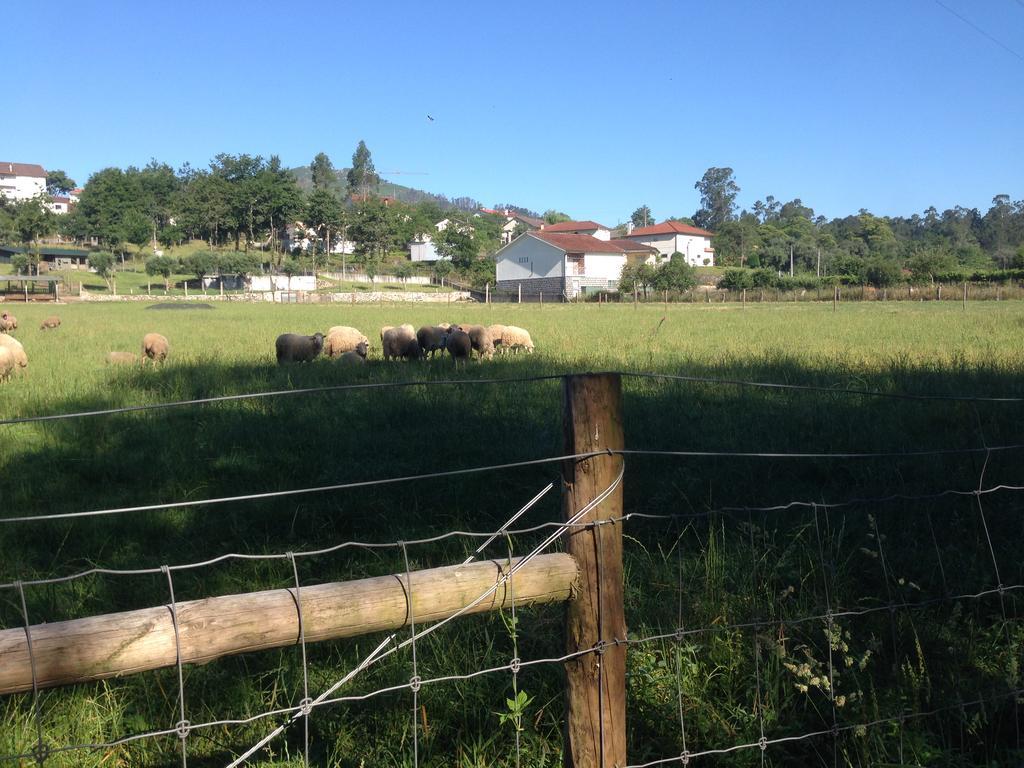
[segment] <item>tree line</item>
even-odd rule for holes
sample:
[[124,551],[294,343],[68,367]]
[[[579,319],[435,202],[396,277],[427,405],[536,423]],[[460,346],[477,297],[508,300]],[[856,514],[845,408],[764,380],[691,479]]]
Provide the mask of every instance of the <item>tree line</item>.
[[[992,273],[1024,269],[1024,200],[1012,201],[1008,194],[995,195],[987,211],[959,206],[940,211],[934,207],[910,216],[876,216],[864,208],[852,215],[830,219],[819,215],[799,198],[784,203],[770,195],[739,211],[735,201],[740,191],[731,168],[710,168],[695,185],[701,196],[701,205],[692,217],[680,219],[712,231],[717,266],[764,269],[760,275],[733,275],[731,280],[742,286],[774,284],[782,273],[806,284],[810,276],[842,281],[885,285],[902,280],[961,280],[972,276],[979,280]],[[653,220],[648,206],[640,206],[630,218],[636,227]]]

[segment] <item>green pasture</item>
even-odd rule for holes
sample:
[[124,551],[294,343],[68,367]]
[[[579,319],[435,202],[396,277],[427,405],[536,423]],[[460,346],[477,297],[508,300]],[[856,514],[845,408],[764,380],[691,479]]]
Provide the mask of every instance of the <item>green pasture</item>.
[[[0,427],[0,518],[176,502],[420,474],[558,455],[561,451],[559,382],[467,383],[609,369],[813,385],[823,392],[625,377],[623,381],[627,448],[715,452],[895,453],[1024,443],[1021,403],[877,398],[845,391],[1024,398],[1024,303],[1004,302],[938,303],[779,304],[573,305],[265,305],[210,302],[212,309],[152,309],[140,304],[4,305],[17,316],[30,367],[0,389],[0,420],[221,395],[346,384],[425,382],[424,386],[345,390]],[[1005,691],[1021,688],[1022,591],[990,589],[1024,584],[1024,531],[1017,492],[860,502],[840,508],[810,504],[1023,484],[1021,451],[832,459],[629,456],[624,481],[625,511],[673,517],[626,522],[627,621],[632,639],[683,629],[701,630],[629,647],[629,760],[636,763],[674,755],[690,752],[840,728],[839,733],[770,746],[762,757],[770,765],[1013,764],[1023,759],[1016,728],[1022,710]],[[93,567],[146,568],[193,562],[228,553],[296,553],[350,541],[405,542],[452,530],[493,531],[559,472],[553,464],[341,491],[62,521],[0,524],[0,583],[71,574]],[[516,705],[510,673],[423,686],[416,719],[420,766],[516,765],[531,766],[561,765],[562,674],[557,666],[524,667],[515,684],[528,700]],[[177,675],[172,669],[40,694],[46,744],[97,743],[173,726],[178,718]],[[562,609],[552,606],[463,619],[418,643],[417,672],[424,679],[562,653]],[[301,657],[293,647],[186,668],[186,714],[193,724],[293,706],[303,697]],[[317,709],[310,722],[312,765],[412,766],[412,696],[405,690]],[[537,351],[455,368],[448,359],[386,364],[380,357],[379,326],[446,322],[515,324],[530,329]],[[25,590],[31,621],[51,621],[167,603],[167,579],[160,576],[95,576]],[[338,324],[357,326],[374,342],[367,365],[350,369],[326,360],[281,369],[273,363],[274,338],[282,332],[314,333]],[[287,560],[231,561],[175,574],[176,599],[291,586],[294,577]],[[349,548],[297,561],[303,585],[402,572],[402,550]],[[47,766],[164,765],[180,761],[179,740],[173,735],[89,751],[53,753]],[[282,721],[272,719],[193,730],[188,740],[190,766],[224,765]],[[308,646],[310,696],[332,685],[384,638],[372,636]],[[0,697],[0,756],[30,753],[36,740],[31,693]],[[412,657],[404,652],[368,670],[338,693],[353,696],[409,681]],[[172,353],[164,366],[105,367],[108,350],[138,351],[144,333],[167,335]],[[480,541],[457,537],[408,550],[412,569],[460,563]],[[303,729],[298,725],[260,752],[259,765],[302,766]],[[500,558],[529,551],[543,532],[495,542],[484,556]],[[0,629],[23,625],[18,592],[0,588]],[[522,528],[560,519],[555,491],[523,517]],[[755,748],[717,757],[716,765],[760,766],[763,752]],[[64,322],[57,331],[39,331],[42,318],[56,312]],[[827,607],[869,612],[827,621]],[[808,506],[762,510],[797,500]]]

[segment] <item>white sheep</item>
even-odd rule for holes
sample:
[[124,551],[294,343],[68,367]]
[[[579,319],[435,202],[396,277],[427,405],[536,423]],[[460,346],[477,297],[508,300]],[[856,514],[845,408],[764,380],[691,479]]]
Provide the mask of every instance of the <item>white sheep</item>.
[[108,365],[132,365],[139,362],[139,357],[135,353],[124,351],[111,351],[106,354],[104,362]]
[[18,325],[17,318],[13,315],[5,311],[6,312],[0,313],[0,333],[8,333],[12,330],[17,329]]
[[415,330],[411,325],[405,324],[398,327],[383,327],[381,334],[383,355],[385,360],[396,358],[412,359],[421,357],[421,353]]
[[0,383],[9,380],[16,366],[15,360],[11,350],[6,347],[0,347]]
[[169,352],[169,343],[166,337],[158,333],[147,333],[144,337],[142,344],[142,349],[143,363],[147,359],[154,362],[163,362],[166,358]]
[[332,326],[325,336],[323,352],[329,357],[336,358],[349,351],[355,351],[361,343],[369,344],[367,337],[357,329],[345,326]]
[[503,349],[499,349],[501,345],[501,336],[507,326],[499,324],[493,324],[486,327],[496,351],[504,351]]
[[506,326],[501,336],[501,346],[508,351],[524,349],[531,354],[534,350],[534,345],[528,331],[522,328],[514,326]]
[[23,346],[19,341],[11,336],[4,334],[0,334],[0,347],[8,350],[17,368],[26,368],[28,364],[28,358]]

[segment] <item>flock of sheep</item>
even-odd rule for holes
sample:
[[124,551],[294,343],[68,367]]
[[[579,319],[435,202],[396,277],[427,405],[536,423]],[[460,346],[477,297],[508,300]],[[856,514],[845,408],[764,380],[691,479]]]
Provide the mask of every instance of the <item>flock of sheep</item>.
[[[520,327],[504,325],[478,325],[442,323],[436,326],[423,326],[418,331],[411,325],[385,326],[379,330],[383,360],[417,360],[447,353],[455,364],[471,360],[475,351],[479,360],[492,359],[495,352],[534,351],[534,344],[528,331]],[[275,349],[278,364],[310,362],[322,353],[345,364],[364,364],[371,346],[368,338],[356,328],[345,326],[333,326],[325,334],[319,333],[309,336],[292,333],[281,334],[276,340]],[[0,314],[0,382],[8,381],[17,370],[27,368],[28,357],[22,344],[10,334],[18,328],[18,319],[7,311]],[[147,333],[142,340],[141,354],[116,350],[106,354],[105,363],[112,365],[164,362],[171,348],[166,337],[157,333]],[[48,316],[41,324],[41,330],[56,329],[62,324],[58,316]]]
[[[18,319],[12,314],[6,311],[0,314],[0,383],[8,381],[14,373],[28,367],[28,356],[22,343],[11,335],[18,327]],[[168,356],[169,344],[165,337],[156,333],[149,333],[143,338],[141,361],[161,362]],[[106,363],[115,365],[135,363],[139,362],[140,356],[133,353],[116,351],[106,354]],[[57,329],[62,325],[59,316],[47,316],[40,325],[41,330]]]
[[[476,351],[479,360],[492,358],[496,352],[525,350],[532,353],[535,347],[528,331],[515,326],[497,325],[487,326],[443,323],[436,326],[423,326],[418,331],[411,325],[385,326],[380,329],[381,350],[384,360],[415,360],[447,353],[455,364],[468,361]],[[275,349],[278,364],[309,362],[323,353],[344,363],[361,364],[365,362],[370,346],[368,338],[356,328],[345,326],[334,326],[325,334],[317,333],[310,336],[292,333],[282,334],[276,340]]]

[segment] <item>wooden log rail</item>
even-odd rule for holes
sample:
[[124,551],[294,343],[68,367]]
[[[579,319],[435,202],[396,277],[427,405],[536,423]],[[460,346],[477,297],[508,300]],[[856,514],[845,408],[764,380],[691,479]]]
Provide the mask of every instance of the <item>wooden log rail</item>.
[[[170,605],[31,626],[32,659],[25,627],[0,630],[0,695],[33,690],[33,659],[39,688],[93,681],[176,665],[175,631]],[[509,561],[494,560],[461,565],[359,580],[300,587],[301,611],[305,640],[313,642],[399,629],[409,624],[410,608],[418,626],[452,617],[501,581],[509,566]],[[183,664],[205,663],[227,655],[298,644],[299,640],[299,611],[293,588],[177,602],[176,606]],[[502,582],[488,597],[465,611],[467,615],[512,607],[513,598],[516,606],[567,601],[578,591],[578,567],[570,554],[537,555],[512,577],[512,588]]]

